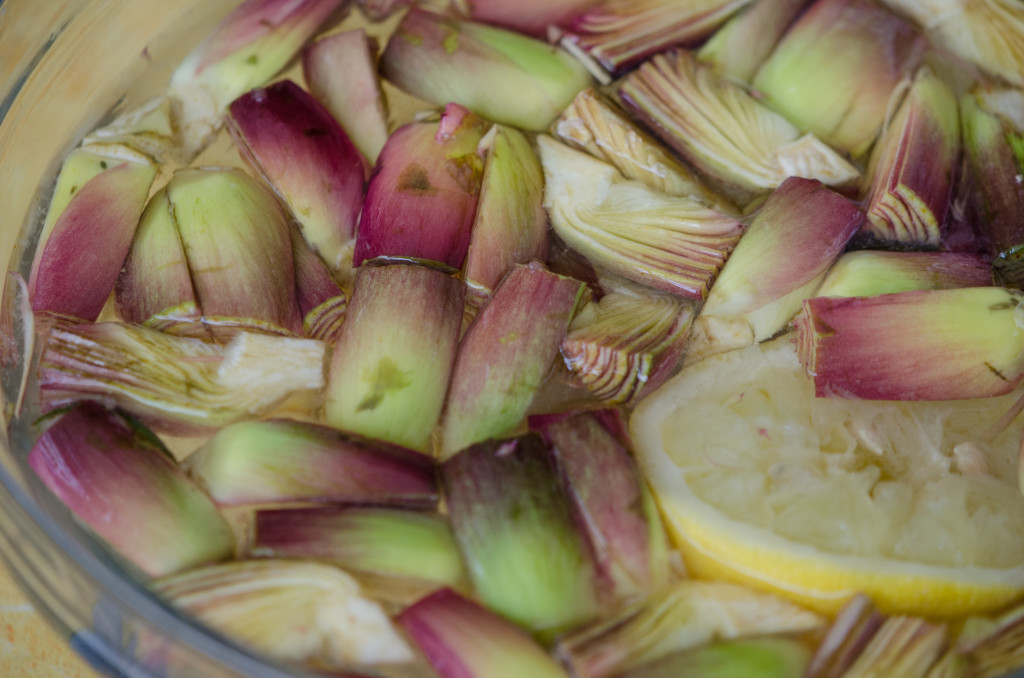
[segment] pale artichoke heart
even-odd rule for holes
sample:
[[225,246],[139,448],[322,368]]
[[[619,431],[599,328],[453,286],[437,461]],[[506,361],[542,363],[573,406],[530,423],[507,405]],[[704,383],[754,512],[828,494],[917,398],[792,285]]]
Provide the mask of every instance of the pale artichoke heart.
[[858,170],[838,154],[829,146],[812,134],[806,134],[796,140],[779,147],[774,154],[774,161],[781,170],[783,177],[793,176],[816,179],[827,185],[840,186],[848,184],[856,180],[859,176]]
[[[256,413],[269,411],[282,400],[283,395],[298,391],[318,391],[324,387],[324,360],[326,348],[324,342],[316,340],[274,336],[241,331],[225,346],[223,359],[217,369],[216,376],[218,384],[229,393],[247,393],[246,406],[249,412]],[[271,355],[276,366],[274,370],[267,370],[266,362]]]
[[644,239],[652,245],[660,244],[659,239],[672,233],[682,233],[698,235],[737,234],[736,221],[714,211],[692,197],[668,195],[655,190],[640,182],[624,178],[615,167],[573,150],[546,137],[540,137],[538,141],[541,149],[546,181],[545,206],[551,209],[555,230],[560,232],[559,223],[572,223],[574,227],[587,229],[600,228],[625,234],[633,231],[642,232],[659,229]]
[[555,124],[554,131],[557,136],[571,145],[611,164],[628,179],[640,181],[653,189],[672,196],[692,196],[723,212],[736,213],[736,208],[705,186],[693,172],[671,156],[664,148],[632,123],[612,104],[604,99],[591,88],[579,93]]
[[[669,160],[662,150],[639,135],[635,130],[619,125],[614,125],[605,117],[583,117],[581,109],[574,103],[556,124],[555,133],[564,140],[574,143],[595,157],[602,158],[614,164],[625,175],[671,195],[690,195],[694,193],[693,184],[668,165]],[[598,125],[597,131],[590,129]]]
[[941,44],[959,56],[1016,85],[1024,85],[1024,5],[1018,0],[885,0],[891,7],[909,16],[922,26]]
[[236,562],[192,571],[160,580],[155,585],[156,591],[214,628],[244,643],[280,659],[300,661],[314,659],[336,669],[353,664],[375,664],[411,661],[413,657],[410,647],[395,629],[379,604],[363,596],[356,581],[346,573],[334,567],[313,562],[266,560]]
[[778,162],[777,154],[780,148],[796,140],[799,134],[798,130],[783,117],[770,111],[758,103],[739,87],[719,81],[709,69],[698,68],[695,62],[690,61],[689,83],[692,89],[688,102],[694,108],[692,120],[695,146],[704,146],[703,152],[711,162],[717,162],[750,185],[770,190],[787,178]]
[[[645,82],[638,75],[632,86],[661,98],[665,94],[658,89],[670,90],[673,121],[693,154],[712,172],[740,183],[749,189],[773,189],[791,175],[820,180],[827,185],[841,185],[853,182],[860,176],[858,170],[828,146],[809,133],[801,138],[799,130],[782,116],[767,108],[740,86],[720,78],[709,68],[700,64],[688,53],[680,52],[671,77],[651,67],[644,74]],[[625,91],[631,97],[634,91]]]
[[543,135],[538,139],[545,176],[545,203],[555,232],[571,247],[604,270],[650,287],[689,298],[703,299],[740,235],[743,225],[735,218],[713,210],[694,198],[670,196],[625,178],[612,166],[561,144]]
[[324,386],[323,365],[326,347],[321,341],[240,332],[225,346],[206,343],[198,339],[172,336],[141,326],[120,323],[72,324],[60,323],[50,331],[41,359],[39,380],[44,392],[44,405],[55,407],[87,397],[111,401],[162,429],[172,429],[177,426],[211,428],[267,413],[278,403],[303,393],[317,397]]
[[168,94],[173,97],[180,112],[180,131],[184,158],[189,159],[196,155],[209,144],[213,137],[220,129],[223,122],[221,114],[224,106],[210,90],[202,82],[184,82],[177,85],[173,82]]
[[620,183],[608,183],[601,187],[601,201],[591,207],[581,206],[574,211],[580,218],[588,222],[599,221],[610,227],[621,221],[623,227],[657,228],[684,233],[703,234],[719,234],[733,231],[732,220],[716,220],[717,214],[693,198],[667,196],[654,192],[638,182],[628,181]]

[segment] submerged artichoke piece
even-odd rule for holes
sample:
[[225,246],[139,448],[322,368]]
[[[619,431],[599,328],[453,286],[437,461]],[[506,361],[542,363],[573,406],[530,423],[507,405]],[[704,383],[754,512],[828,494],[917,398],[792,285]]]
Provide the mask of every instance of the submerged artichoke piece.
[[191,476],[220,504],[233,506],[282,504],[300,502],[356,503],[430,509],[438,504],[438,492],[433,460],[425,455],[387,444],[360,439],[323,426],[283,420],[237,423],[221,429],[185,462]]
[[875,250],[862,250],[844,253],[829,271],[814,296],[864,297],[915,290],[981,287],[992,284],[992,276],[987,260],[979,255],[963,253],[939,252],[895,252]]
[[739,213],[736,208],[705,185],[697,175],[677,160],[660,144],[629,120],[619,108],[592,88],[580,92],[552,127],[557,137],[568,144],[614,166],[625,178],[639,181],[653,189],[672,196],[697,198],[722,213]]
[[398,614],[397,621],[418,646],[441,678],[567,678],[566,673],[531,636],[517,626],[491,611],[449,589],[442,589],[418,601]]
[[1006,284],[1019,287],[1024,283],[1024,223],[1019,216],[1024,213],[1024,184],[1017,178],[1024,174],[1024,96],[1017,90],[988,91],[978,90],[961,98],[960,114],[967,171],[966,182],[970,206],[975,217],[974,221],[988,242],[990,252],[994,255],[993,268]]
[[311,249],[296,229],[291,229],[296,285],[296,300],[303,319],[303,328],[305,336],[332,344],[336,342],[346,315],[347,305],[347,297],[330,273],[321,259]]
[[247,646],[283,661],[302,661],[333,670],[351,669],[354,664],[377,665],[412,661],[412,650],[395,628],[378,603],[364,596],[353,578],[337,568],[321,563],[281,560],[254,560],[235,562],[197,569],[158,580],[153,585],[154,592],[174,606],[193,615],[211,628]]
[[166,186],[152,200],[139,229],[140,233],[118,284],[118,310],[123,318],[160,327],[175,324],[177,333],[191,333],[182,325],[195,317],[197,304],[203,326],[219,338],[228,338],[240,329],[280,334],[302,335],[302,318],[296,300],[294,265],[289,221],[276,199],[262,183],[237,169],[208,170],[188,169],[177,172]]
[[339,124],[319,102],[292,81],[284,80],[264,88],[250,91],[230,104],[227,126],[241,154],[258,173],[265,178],[289,207],[306,240],[334,272],[344,272],[350,265],[351,251],[363,199],[364,167],[362,158]]
[[143,104],[139,108],[128,111],[103,128],[95,130],[84,137],[82,143],[82,147],[100,153],[126,147],[160,162],[174,159],[181,145],[174,115],[175,108],[173,100],[166,96],[158,96]]
[[633,403],[662,384],[677,365],[692,323],[694,306],[665,295],[640,295],[612,292],[583,308],[574,320],[569,332],[562,341],[560,350],[573,385],[587,389],[592,396],[608,404]]
[[301,317],[295,299],[293,257],[288,220],[273,195],[259,182],[239,170],[184,170],[175,174],[166,189],[202,314],[202,322],[216,334],[229,337],[237,328],[302,335]]
[[450,4],[462,14],[476,21],[492,25],[500,26],[545,39],[555,27],[563,24],[582,11],[598,3],[601,0],[521,0],[451,0]]
[[593,618],[599,610],[595,567],[583,535],[577,529],[570,504],[549,461],[547,448],[536,433],[514,439],[481,443],[467,448],[441,465],[441,478],[453,531],[478,598],[494,612],[547,636]]
[[937,661],[947,645],[949,632],[945,624],[933,624],[921,618],[898,616],[887,618],[844,675],[852,678],[876,676],[924,676]]
[[557,470],[576,512],[578,523],[588,537],[599,570],[614,597],[620,599],[654,593],[667,584],[669,576],[668,541],[654,499],[632,454],[601,419],[616,415],[616,410],[597,413],[587,412],[565,417],[559,415],[531,417],[530,426],[541,433],[550,446]]
[[198,305],[187,260],[167,191],[161,190],[146,205],[124,266],[119,275],[115,289],[115,298],[118,317],[126,322],[145,325],[161,331],[187,336],[208,337],[208,332],[201,322],[201,311]]
[[733,14],[752,0],[701,0],[681,3],[675,0],[606,0],[583,12],[567,23],[566,35],[562,41],[569,41],[612,73],[621,73],[649,56],[663,51],[670,47],[697,43],[710,35]]
[[28,456],[28,463],[42,480],[73,513],[119,553],[148,575],[159,576],[229,558],[234,554],[235,544],[231,529],[210,499],[179,468],[158,439],[135,422],[95,404],[85,403],[67,411],[43,433]]
[[532,131],[544,131],[579,91],[592,83],[584,67],[565,51],[520,34],[474,22],[457,20],[412,7],[390,40],[381,58],[381,72],[385,78],[409,93],[438,105],[455,102],[490,120]]
[[815,181],[793,177],[787,180],[768,199],[759,210],[721,272],[695,322],[686,360],[695,361],[711,355],[766,340],[782,330],[799,310],[804,299],[812,296],[830,267],[862,224],[864,215],[854,204]]
[[464,585],[465,571],[447,519],[439,514],[378,507],[351,506],[339,508],[299,508],[257,512],[252,555],[327,561],[348,571],[394,578],[425,580],[431,584],[458,587]]
[[1024,125],[1024,90],[1014,87],[997,86],[991,83],[981,82],[975,88],[972,93],[977,103],[987,111],[996,114],[1002,121],[1010,123],[1014,131],[1020,133]]
[[[947,650],[940,658],[928,671],[926,678],[966,678],[972,675],[969,671],[970,667],[968,660],[964,657],[951,650]],[[991,676],[984,676],[984,678],[997,678],[996,674]],[[977,674],[977,678],[982,678],[983,674]]]
[[461,341],[453,370],[441,427],[441,458],[446,458],[474,443],[506,435],[520,424],[530,404],[547,377],[558,354],[558,347],[587,288],[579,281],[552,273],[539,264],[526,265],[516,264],[474,320]]
[[[796,322],[798,351],[802,363],[814,380],[817,395],[882,400],[945,400],[987,397],[1011,392],[1024,376],[1024,324],[1019,293],[995,287],[901,292],[866,298],[816,298],[805,301],[803,312]],[[906,328],[914,327],[915,340],[907,341]]]
[[926,43],[911,24],[868,0],[816,0],[788,31],[770,57],[762,65],[753,81],[754,87],[765,96],[766,103],[783,114],[800,128],[811,132],[824,141],[856,156],[861,155],[870,147],[886,117],[889,98],[900,80],[911,75],[920,60]]
[[179,124],[187,157],[196,154],[220,128],[223,114],[234,99],[253,88],[261,86],[291,61],[307,41],[330,16],[344,4],[344,0],[246,0],[223,19],[205,40],[194,49],[177,67],[171,78],[168,94],[182,102]]
[[775,596],[754,592],[734,584],[694,580],[684,580],[601,621],[565,636],[560,640],[557,650],[575,676],[582,678],[604,678],[610,676],[629,675],[629,671],[674,653],[699,647],[715,640],[728,640],[772,634],[796,634],[819,630],[825,622],[820,616]]
[[887,617],[879,612],[866,596],[858,595],[851,599],[842,609],[820,643],[804,675],[808,678],[825,678],[833,676],[856,678],[875,676],[915,676],[936,678],[933,670],[947,646],[949,633],[946,625],[932,623],[920,618],[904,616]]
[[810,653],[806,646],[798,641],[786,638],[764,638],[714,643],[707,646],[674,654],[622,674],[623,678],[733,678],[741,676],[756,676],[760,678],[803,678]]
[[745,204],[758,194],[779,186],[787,177],[794,176],[817,179],[830,186],[844,186],[856,181],[859,176],[857,169],[813,135],[801,135],[795,126],[737,85],[715,75],[710,67],[699,63],[689,52],[679,50],[655,56],[626,77],[617,89],[628,110],[667,144],[715,182],[718,187],[739,203]]
[[91,399],[116,404],[162,430],[205,431],[272,411],[279,403],[294,395],[318,393],[323,386],[324,345],[318,341],[239,332],[227,345],[210,344],[198,339],[172,336],[146,327],[117,323],[81,324],[58,322],[48,333],[40,360],[38,380],[44,412],[78,400]]
[[966,620],[956,642],[956,654],[970,663],[972,677],[991,678],[1008,675],[1024,666],[1024,606],[1018,605],[995,617],[972,617]]
[[843,675],[881,626],[885,618],[866,595],[858,594],[850,599],[841,609],[823,637],[807,668],[807,678],[823,678],[827,676]]
[[902,103],[896,111],[875,147],[870,161],[865,231],[881,241],[892,241],[911,246],[939,246],[940,230],[949,207],[955,165],[959,158],[960,133],[957,100],[951,89],[926,66],[918,71]]
[[698,53],[700,60],[713,64],[716,73],[746,83],[751,82],[761,64],[771,53],[789,26],[808,4],[810,0],[754,0],[735,15],[702,46]]
[[516,129],[496,124],[482,140],[481,146],[486,155],[479,200],[463,272],[472,302],[483,304],[513,264],[547,259],[548,251],[547,216],[542,205],[544,178],[540,162],[527,137]]
[[359,271],[348,310],[349,321],[343,325],[330,365],[324,415],[325,422],[338,428],[422,451],[429,449],[431,436],[440,416],[455,356],[464,307],[464,284],[443,272],[423,266],[395,264],[384,266],[365,266]]
[[127,257],[157,169],[153,163],[136,153],[128,153],[126,159],[100,154],[78,148],[64,161],[41,233],[28,283],[33,310],[70,316],[87,321],[95,321],[113,290],[120,270]]
[[545,175],[545,202],[554,231],[568,245],[610,272],[654,288],[692,298],[702,298],[740,236],[742,225],[736,218],[719,213],[693,198],[668,196],[637,181],[627,180],[612,166],[561,144],[546,136],[538,138]]
[[377,72],[378,47],[375,39],[368,37],[362,28],[326,36],[308,46],[303,53],[303,74],[310,91],[334,117],[371,166],[375,162],[388,137],[387,108]]
[[358,0],[358,3],[366,17],[375,22],[382,21],[406,7],[412,4],[414,0]]
[[984,70],[1017,86],[1024,86],[1024,6],[1013,0],[884,0],[887,4],[900,13],[910,17],[927,30],[936,44],[979,66]]
[[354,256],[355,266],[375,257],[424,259],[443,263],[454,268],[462,268],[470,242],[470,234],[478,202],[483,163],[477,149],[485,130],[484,122],[458,104],[449,104],[438,122],[412,122],[395,131],[389,138],[379,156],[367,188]]

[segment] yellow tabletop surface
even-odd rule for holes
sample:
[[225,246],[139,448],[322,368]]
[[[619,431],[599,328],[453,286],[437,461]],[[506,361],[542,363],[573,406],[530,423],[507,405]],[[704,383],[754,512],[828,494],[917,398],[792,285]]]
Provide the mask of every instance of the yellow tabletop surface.
[[65,640],[54,631],[21,592],[4,567],[0,564],[0,676],[8,678],[98,678],[98,674],[91,670],[83,660],[78,657]]

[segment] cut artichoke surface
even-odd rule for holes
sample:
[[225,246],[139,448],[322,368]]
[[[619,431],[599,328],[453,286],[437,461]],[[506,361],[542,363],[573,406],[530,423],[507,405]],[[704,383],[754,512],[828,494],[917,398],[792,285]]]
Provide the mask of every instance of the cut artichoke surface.
[[[1024,665],[1024,419],[1024,104],[1017,0],[360,0],[244,0],[175,71],[165,92],[90,134],[62,161],[36,247],[7,285],[25,298],[0,305],[0,356],[13,363],[17,346],[34,343],[10,430],[36,436],[27,461],[40,480],[141,584],[221,635],[301,673],[398,678],[672,678],[760,675],[773,678],[991,678]],[[126,631],[121,651],[166,676],[191,675],[155,636]]]
[[566,143],[612,165],[628,179],[641,181],[651,188],[673,196],[695,196],[723,213],[735,213],[737,209],[708,187],[697,174],[687,167],[626,117],[619,107],[593,89],[581,91],[552,127],[555,135]]
[[561,351],[573,382],[590,391],[593,396],[609,404],[620,404],[634,402],[657,387],[667,378],[677,362],[693,320],[693,308],[667,296],[639,296],[613,292],[582,310],[562,342]]
[[1024,85],[1024,6],[1012,0],[886,0],[886,4],[910,17],[934,36],[937,42],[989,73],[1004,79],[1017,86]]
[[651,55],[675,45],[692,43],[708,36],[732,15],[748,4],[751,0],[695,0],[683,3],[670,0],[606,0],[574,17],[569,23],[568,34],[563,40],[582,50],[612,73],[620,73]]
[[208,624],[280,659],[291,660],[313,660],[329,668],[342,669],[354,663],[374,665],[407,662],[413,658],[412,650],[379,605],[362,595],[357,583],[343,571],[324,564],[282,560],[237,561],[195,570],[157,580],[154,591],[177,607],[190,612]]
[[687,51],[677,51],[653,57],[624,79],[618,93],[630,109],[668,145],[739,200],[744,201],[778,186],[790,175],[818,179],[827,185],[840,186],[856,181],[860,173],[849,162],[814,135],[805,135],[787,119],[767,107],[743,88],[714,74],[711,68],[701,64]]
[[548,209],[554,232],[573,248],[613,272],[640,283],[681,296],[703,298],[739,237],[741,225],[737,219],[717,212],[695,198],[664,195],[640,182],[627,180],[612,166],[560,144],[548,137],[539,137],[546,182],[545,205]]
[[[867,210],[871,234],[883,240],[938,246],[941,237],[940,229],[950,204],[950,194],[959,145],[959,123],[955,95],[949,86],[927,68],[921,68],[915,76],[904,99],[880,137],[871,159],[872,177]],[[921,172],[921,167],[928,167],[928,172]]]

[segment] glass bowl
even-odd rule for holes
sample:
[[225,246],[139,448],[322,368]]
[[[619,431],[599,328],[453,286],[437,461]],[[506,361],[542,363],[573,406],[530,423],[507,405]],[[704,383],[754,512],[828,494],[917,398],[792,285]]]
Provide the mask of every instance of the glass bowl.
[[[27,279],[40,225],[63,159],[87,132],[162,91],[179,61],[238,0],[0,0],[0,197],[0,258]],[[102,675],[138,678],[310,677],[314,674],[279,665],[241,647],[164,605],[87,532],[27,467],[24,461],[33,438],[30,417],[12,418],[23,405],[31,412],[31,391],[19,402],[28,367],[21,358],[33,349],[29,334],[17,321],[22,298],[14,278],[7,277],[0,314],[0,391],[7,425],[0,432],[0,556],[13,577],[52,626]],[[1024,677],[1024,669],[1012,675]]]
[[[0,0],[0,196],[0,256],[26,278],[38,231],[62,159],[87,132],[163,90],[178,62],[238,0]],[[31,438],[30,424],[16,419],[0,445],[0,555],[13,577],[52,626],[102,675],[142,678],[181,676],[275,678],[306,675],[263,660],[169,609],[148,592],[81,527],[24,463]],[[25,371],[20,358],[30,346],[16,322],[5,322],[2,334],[2,392],[5,418],[10,424]],[[3,315],[8,321],[17,314],[17,286],[9,281]]]

